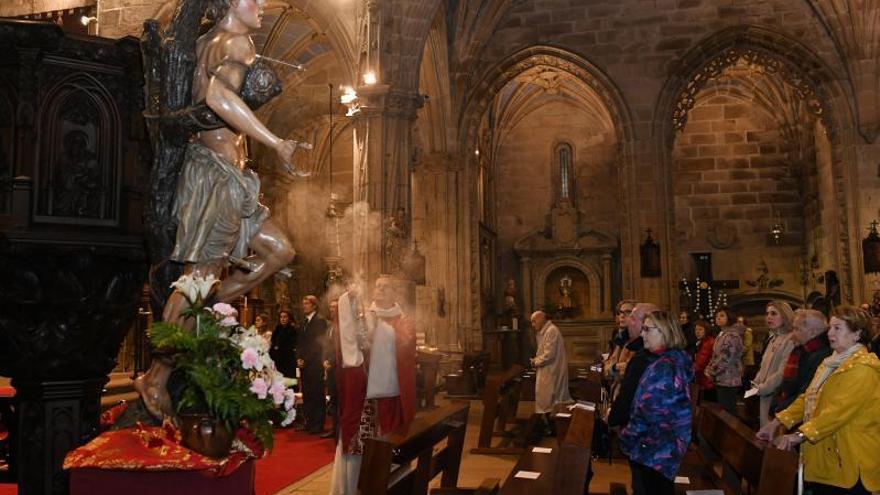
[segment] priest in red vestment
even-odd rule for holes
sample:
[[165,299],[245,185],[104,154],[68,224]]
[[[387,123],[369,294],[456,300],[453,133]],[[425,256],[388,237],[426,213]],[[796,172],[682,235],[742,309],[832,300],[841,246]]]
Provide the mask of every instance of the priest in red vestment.
[[412,421],[415,413],[416,338],[411,320],[403,314],[401,309],[394,299],[393,283],[391,277],[382,275],[376,280],[372,304],[363,313],[356,290],[343,293],[338,302],[339,322],[335,338],[337,353],[337,385],[340,429],[330,495],[356,495],[358,478],[365,439],[392,433],[404,433]]

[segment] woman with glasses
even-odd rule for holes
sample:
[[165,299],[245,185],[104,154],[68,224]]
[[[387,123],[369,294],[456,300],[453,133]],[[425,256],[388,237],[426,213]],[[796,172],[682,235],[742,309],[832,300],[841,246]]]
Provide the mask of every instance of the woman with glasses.
[[628,342],[631,340],[627,329],[627,322],[635,306],[635,302],[630,300],[621,300],[616,307],[616,316],[617,328],[614,329],[612,337],[609,343],[609,352],[607,357],[603,363],[603,371],[604,377],[607,381],[612,383],[618,381],[619,371],[617,365],[619,363],[625,363],[629,358],[631,353],[627,352],[625,348]]
[[691,439],[691,425],[692,421],[689,385],[693,377],[691,358],[685,350],[687,342],[674,316],[662,311],[652,311],[646,317],[641,331],[645,347],[655,358],[644,372],[637,387],[628,424],[620,433],[620,449],[629,459],[634,495],[649,494],[674,494],[674,479]]

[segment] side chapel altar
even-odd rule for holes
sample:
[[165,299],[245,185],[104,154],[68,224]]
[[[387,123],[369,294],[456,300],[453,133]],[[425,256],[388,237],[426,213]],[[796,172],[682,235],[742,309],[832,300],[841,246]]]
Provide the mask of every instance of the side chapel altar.
[[615,254],[619,248],[617,239],[609,234],[583,227],[579,221],[579,212],[570,202],[562,200],[550,212],[550,235],[539,231],[525,236],[517,241],[514,247],[518,260],[522,286],[523,315],[528,315],[535,310],[544,310],[564,335],[569,364],[589,364],[604,350],[612,323],[614,303],[613,299]]

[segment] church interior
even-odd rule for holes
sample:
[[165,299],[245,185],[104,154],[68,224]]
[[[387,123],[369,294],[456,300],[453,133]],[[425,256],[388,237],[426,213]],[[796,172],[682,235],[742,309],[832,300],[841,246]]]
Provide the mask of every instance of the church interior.
[[[241,325],[280,325],[283,312],[296,325],[312,322],[301,300],[317,295],[317,314],[331,322],[330,304],[356,284],[367,297],[378,279],[393,279],[394,299],[414,328],[417,412],[410,433],[386,438],[386,462],[410,466],[402,481],[363,473],[387,471],[378,442],[366,445],[358,493],[519,493],[545,489],[568,493],[636,493],[620,431],[600,432],[604,411],[614,400],[603,365],[614,353],[622,301],[651,304],[693,325],[702,320],[715,328],[717,311],[743,317],[755,357],[744,363],[734,412],[692,403],[692,447],[715,446],[715,456],[685,457],[674,490],[713,488],[729,493],[781,493],[785,474],[765,478],[762,469],[787,474],[793,459],[777,457],[753,437],[764,425],[757,399],[742,398],[775,331],[765,311],[781,301],[794,310],[816,309],[829,318],[836,306],[861,307],[871,322],[867,348],[877,354],[880,280],[880,2],[848,0],[230,0],[233,10],[247,1],[258,6],[262,19],[251,28],[253,58],[277,75],[276,96],[251,112],[270,134],[294,145],[291,170],[267,142],[248,135],[240,165],[259,177],[254,200],[267,207],[277,239],[287,239],[295,254],[230,302]],[[187,268],[168,256],[175,243],[178,172],[160,166],[166,143],[196,140],[157,111],[180,81],[155,86],[180,60],[149,51],[158,32],[164,47],[184,43],[177,0],[2,0],[0,12],[0,494],[101,493],[100,484],[138,483],[137,478],[104,479],[96,469],[65,469],[65,457],[98,437],[115,405],[140,401],[135,382],[164,357],[151,342],[173,283]],[[335,442],[305,435],[298,420],[288,429],[275,426],[276,451],[246,467],[257,479],[227,493],[292,494],[345,493],[331,491]],[[541,368],[533,359],[545,351],[543,327],[533,329],[535,313],[555,327],[574,407],[552,404],[556,423],[543,424]],[[263,268],[230,255],[219,277]],[[284,478],[287,462],[312,466],[293,478]],[[878,493],[880,481],[861,476],[862,493]],[[239,474],[217,478],[242,484]],[[180,0],[204,6],[218,0]],[[199,229],[219,228],[203,218]]]

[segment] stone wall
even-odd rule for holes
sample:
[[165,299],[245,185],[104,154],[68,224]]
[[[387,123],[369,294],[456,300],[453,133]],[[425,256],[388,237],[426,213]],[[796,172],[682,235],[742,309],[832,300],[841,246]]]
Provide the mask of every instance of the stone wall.
[[3,0],[0,4],[0,17],[15,17],[37,13],[91,6],[96,4],[96,0]]
[[[786,145],[772,117],[759,107],[728,95],[710,95],[701,98],[692,111],[684,131],[677,135],[673,153],[675,168],[673,176],[676,233],[675,240],[679,251],[677,271],[691,278],[696,276],[690,257],[690,252],[712,252],[715,278],[743,280],[753,279],[756,265],[763,259],[773,275],[785,281],[785,289],[799,294],[798,264],[805,233],[804,206],[799,190],[801,186],[799,178],[805,171],[792,169],[785,150]],[[784,228],[784,243],[780,247],[769,239],[770,227],[777,223]]]
[[[582,214],[580,231],[596,230],[619,236],[617,217],[618,182],[615,164],[617,145],[613,130],[608,129],[587,112],[571,104],[556,101],[542,106],[526,117],[510,130],[498,149],[496,163],[496,207],[499,263],[498,280],[514,279],[520,281],[519,267],[513,251],[514,243],[524,236],[546,228],[554,197],[551,170],[556,164],[554,151],[556,143],[565,142],[572,146],[576,176],[575,181],[576,205]],[[498,284],[499,299],[503,284]]]
[[[777,44],[812,51],[830,75],[824,83],[829,100],[837,98],[832,119],[839,125],[838,143],[825,163],[825,171],[846,176],[844,188],[828,179],[816,181],[823,194],[834,192],[812,211],[812,218],[822,218],[822,229],[811,231],[810,237],[819,232],[826,258],[822,260],[822,269],[841,267],[842,260],[832,261],[849,241],[848,263],[852,262],[855,296],[860,292],[857,260],[862,259],[850,236],[863,230],[880,205],[876,166],[880,147],[867,144],[852,132],[853,117],[843,95],[834,86],[847,90],[846,73],[835,45],[806,2],[745,0],[734,4],[725,0],[658,0],[651,3],[633,0],[584,3],[572,0],[517,2],[504,16],[480,56],[481,63],[492,64],[528,46],[543,44],[563,47],[599,66],[620,90],[633,119],[634,136],[631,181],[620,186],[629,196],[633,209],[629,215],[634,244],[651,227],[664,253],[675,253],[678,232],[666,232],[666,225],[677,225],[671,192],[675,184],[669,184],[670,195],[665,194],[663,183],[673,178],[674,159],[667,164],[664,153],[671,153],[672,142],[658,131],[669,126],[672,108],[664,105],[664,85],[689,77],[712,56],[711,49],[692,51],[708,38],[728,28],[754,26],[767,31]],[[742,175],[742,183],[714,179],[714,183],[699,185],[700,195],[707,195],[724,184],[730,208],[736,196],[742,215],[762,216],[745,233],[755,241],[770,219],[769,205],[779,203],[781,216],[801,237],[807,228],[802,215],[798,219],[795,210],[804,208],[792,183],[771,184],[771,170],[783,151],[764,147],[771,156],[749,155],[732,158],[765,161],[760,170],[736,169],[738,162],[726,163],[730,170],[712,172]],[[636,278],[631,296],[675,303],[674,281],[679,273],[664,274],[666,280]],[[787,289],[796,294],[801,293],[794,268],[785,266]],[[721,205],[706,205],[700,214],[721,216]],[[744,149],[764,145],[761,138],[753,143],[722,143]],[[866,180],[856,179],[848,167],[859,170]],[[683,55],[691,56],[692,66],[683,66]],[[789,54],[780,53],[792,63],[801,63]],[[693,184],[676,186],[695,193]],[[638,259],[632,258],[626,262],[638,267]],[[674,261],[665,270],[676,271]],[[631,256],[637,256],[637,249],[630,249]],[[727,139],[725,132],[715,138]]]

